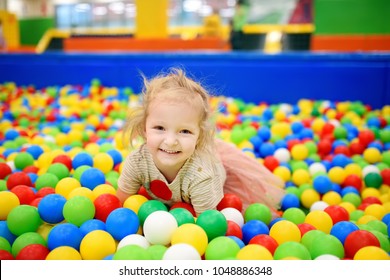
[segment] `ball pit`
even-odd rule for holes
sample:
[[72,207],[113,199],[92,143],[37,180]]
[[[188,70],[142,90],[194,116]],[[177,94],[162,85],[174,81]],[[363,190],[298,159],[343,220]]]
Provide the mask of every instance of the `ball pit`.
[[[99,259],[208,260],[241,259],[310,260],[319,259],[388,260],[390,249],[389,239],[390,229],[390,127],[387,108],[373,109],[358,102],[317,101],[302,99],[296,104],[247,104],[241,100],[220,96],[211,98],[211,105],[219,109],[216,118],[219,138],[234,144],[250,156],[255,158],[285,183],[286,194],[277,213],[261,203],[253,203],[244,209],[239,196],[226,194],[215,210],[206,211],[197,217],[192,206],[183,202],[170,207],[150,198],[144,190],[129,197],[122,205],[115,195],[122,163],[129,151],[121,144],[121,130],[129,104],[137,104],[140,96],[122,89],[112,91],[100,84],[103,96],[93,92],[93,86],[84,88],[68,86],[42,90],[15,86],[19,93],[14,96],[9,88],[0,86],[5,93],[0,108],[1,117],[0,128],[0,259],[95,260]],[[16,118],[23,111],[33,112],[27,124],[24,118]],[[44,109],[38,104],[48,104]]]

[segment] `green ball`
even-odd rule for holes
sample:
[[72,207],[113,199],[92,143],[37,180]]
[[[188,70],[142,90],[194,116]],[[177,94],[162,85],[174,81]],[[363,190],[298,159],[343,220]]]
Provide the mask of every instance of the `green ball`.
[[384,143],[389,143],[390,141],[390,129],[384,129],[382,130],[381,130],[379,134],[380,134],[380,140]]
[[376,236],[380,244],[380,247],[387,252],[390,252],[390,242],[388,237],[387,234],[383,234],[383,233],[376,230],[368,230],[373,234]]
[[372,173],[368,173],[364,178],[364,182],[367,188],[368,187],[372,187],[377,189],[380,188],[383,182],[382,176],[379,174],[375,172],[370,172]]
[[245,222],[247,222],[251,220],[259,220],[263,222],[268,225],[271,221],[272,217],[271,211],[268,206],[265,205],[261,203],[253,203],[248,206],[244,213],[244,218]]
[[302,244],[298,242],[294,241],[289,241],[281,244],[277,247],[274,253],[274,258],[275,260],[279,260],[292,257],[302,260],[311,260],[311,256],[310,253],[306,247]]
[[222,260],[226,259],[235,258],[240,249],[239,245],[232,239],[228,237],[224,236],[220,236],[210,241],[206,248],[205,255],[205,259],[208,260]]
[[16,155],[14,159],[15,168],[21,170],[23,170],[25,167],[34,165],[34,157],[29,153],[25,152],[21,152]]
[[340,259],[344,258],[344,249],[343,245],[339,239],[332,235],[326,234],[324,235],[315,237],[312,242],[308,249],[311,255],[311,258],[314,259],[322,255],[328,254],[331,255],[338,257]]
[[147,217],[152,213],[159,210],[164,211],[168,211],[167,206],[160,201],[158,200],[148,200],[141,205],[138,211],[138,217],[141,225],[143,225]]
[[114,253],[113,258],[113,260],[151,260],[153,259],[151,254],[144,248],[138,245],[137,245],[131,244],[133,245],[127,245],[122,247]]
[[310,230],[303,235],[301,239],[301,244],[303,244],[306,248],[310,248],[315,238],[320,237],[326,235],[323,231],[317,230]]
[[1,236],[0,237],[0,250],[4,250],[10,253],[11,253],[11,245],[8,240]]
[[63,215],[66,221],[73,224],[77,226],[81,226],[85,222],[94,218],[95,214],[95,208],[94,204],[88,197],[82,196],[75,196],[66,201],[63,208]]
[[384,151],[382,154],[382,162],[385,163],[390,166],[390,151]]
[[336,140],[337,139],[346,139],[347,137],[347,133],[348,135],[346,128],[342,126],[339,126],[335,128],[333,133]]
[[362,210],[356,209],[358,210],[353,210],[350,214],[350,221],[352,221],[357,222],[359,219],[360,218],[363,216],[364,216],[364,211]]
[[167,249],[167,247],[163,245],[155,244],[150,246],[146,249],[149,254],[150,254],[152,259],[155,260],[162,260],[163,258],[163,256]]
[[177,222],[179,226],[183,224],[190,223],[194,224],[195,222],[194,216],[191,213],[191,212],[186,209],[182,208],[175,208],[169,211],[172,215],[173,215]]
[[348,202],[352,203],[355,207],[357,207],[361,204],[362,200],[360,196],[358,194],[354,193],[347,193],[342,197],[342,201],[344,202]]
[[44,173],[38,177],[35,183],[35,188],[38,190],[42,189],[40,188],[48,187],[55,188],[57,184],[59,181],[58,177],[54,174],[50,173]]
[[4,180],[0,180],[0,192],[3,191],[8,191],[7,184],[6,186],[6,181]]
[[289,209],[285,210],[282,216],[285,219],[292,222],[297,225],[305,222],[306,215],[303,210],[302,210],[299,208],[287,208]]
[[55,163],[50,165],[47,171],[47,173],[51,173],[57,176],[59,180],[63,179],[64,178],[69,177],[70,172],[69,171],[68,167],[61,163]]
[[214,209],[210,209],[205,211],[199,215],[196,221],[196,224],[202,228],[206,232],[209,242],[215,238],[220,236],[224,236],[225,235],[227,231],[228,225],[226,218],[220,211]]
[[368,222],[367,221],[367,225],[373,230],[375,230],[382,233],[383,234],[387,235],[387,226],[383,221],[377,220],[372,220]]
[[17,237],[13,243],[11,248],[13,257],[14,256],[15,258],[19,252],[25,247],[32,244],[40,244],[44,246],[46,246],[47,245],[45,240],[39,233],[35,232],[26,232]]
[[10,211],[7,217],[7,225],[10,232],[17,236],[19,236],[27,232],[35,232],[39,227],[43,223],[38,212],[37,208],[29,205],[19,205]]

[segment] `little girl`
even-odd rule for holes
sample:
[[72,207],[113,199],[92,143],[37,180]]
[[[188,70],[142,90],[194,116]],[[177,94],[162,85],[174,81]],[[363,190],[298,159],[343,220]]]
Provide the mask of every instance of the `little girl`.
[[157,199],[170,206],[177,202],[185,202],[192,205],[197,215],[209,209],[215,209],[226,192],[238,195],[242,201],[244,210],[251,203],[260,202],[265,204],[275,211],[284,193],[282,181],[255,160],[244,153],[233,145],[215,138],[215,127],[210,121],[212,112],[210,108],[208,92],[198,83],[187,77],[182,69],[173,69],[166,75],[160,75],[148,81],[144,76],[143,102],[141,106],[133,110],[127,119],[123,132],[126,139],[130,139],[130,145],[139,136],[143,139],[144,143],[129,154],[125,160],[118,182],[117,196],[123,203],[129,196],[137,193],[142,185],[153,199]]

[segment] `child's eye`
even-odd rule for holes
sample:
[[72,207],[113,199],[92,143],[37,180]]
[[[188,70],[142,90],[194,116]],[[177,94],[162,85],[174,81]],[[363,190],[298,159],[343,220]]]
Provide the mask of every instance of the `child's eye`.
[[181,133],[185,134],[189,134],[193,133],[189,130],[185,129],[181,131]]
[[155,126],[154,129],[159,130],[164,130],[164,127],[160,126]]

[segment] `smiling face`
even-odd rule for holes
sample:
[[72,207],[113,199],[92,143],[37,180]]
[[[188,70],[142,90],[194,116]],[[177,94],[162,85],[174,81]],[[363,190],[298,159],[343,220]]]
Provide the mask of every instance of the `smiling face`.
[[199,138],[200,130],[199,124],[200,122],[200,116],[199,109],[188,102],[181,102],[173,100],[163,100],[159,99],[152,102],[149,107],[145,125],[145,131],[146,145],[151,154],[154,161],[158,169],[167,177],[168,181],[173,180],[186,161],[194,152]]

